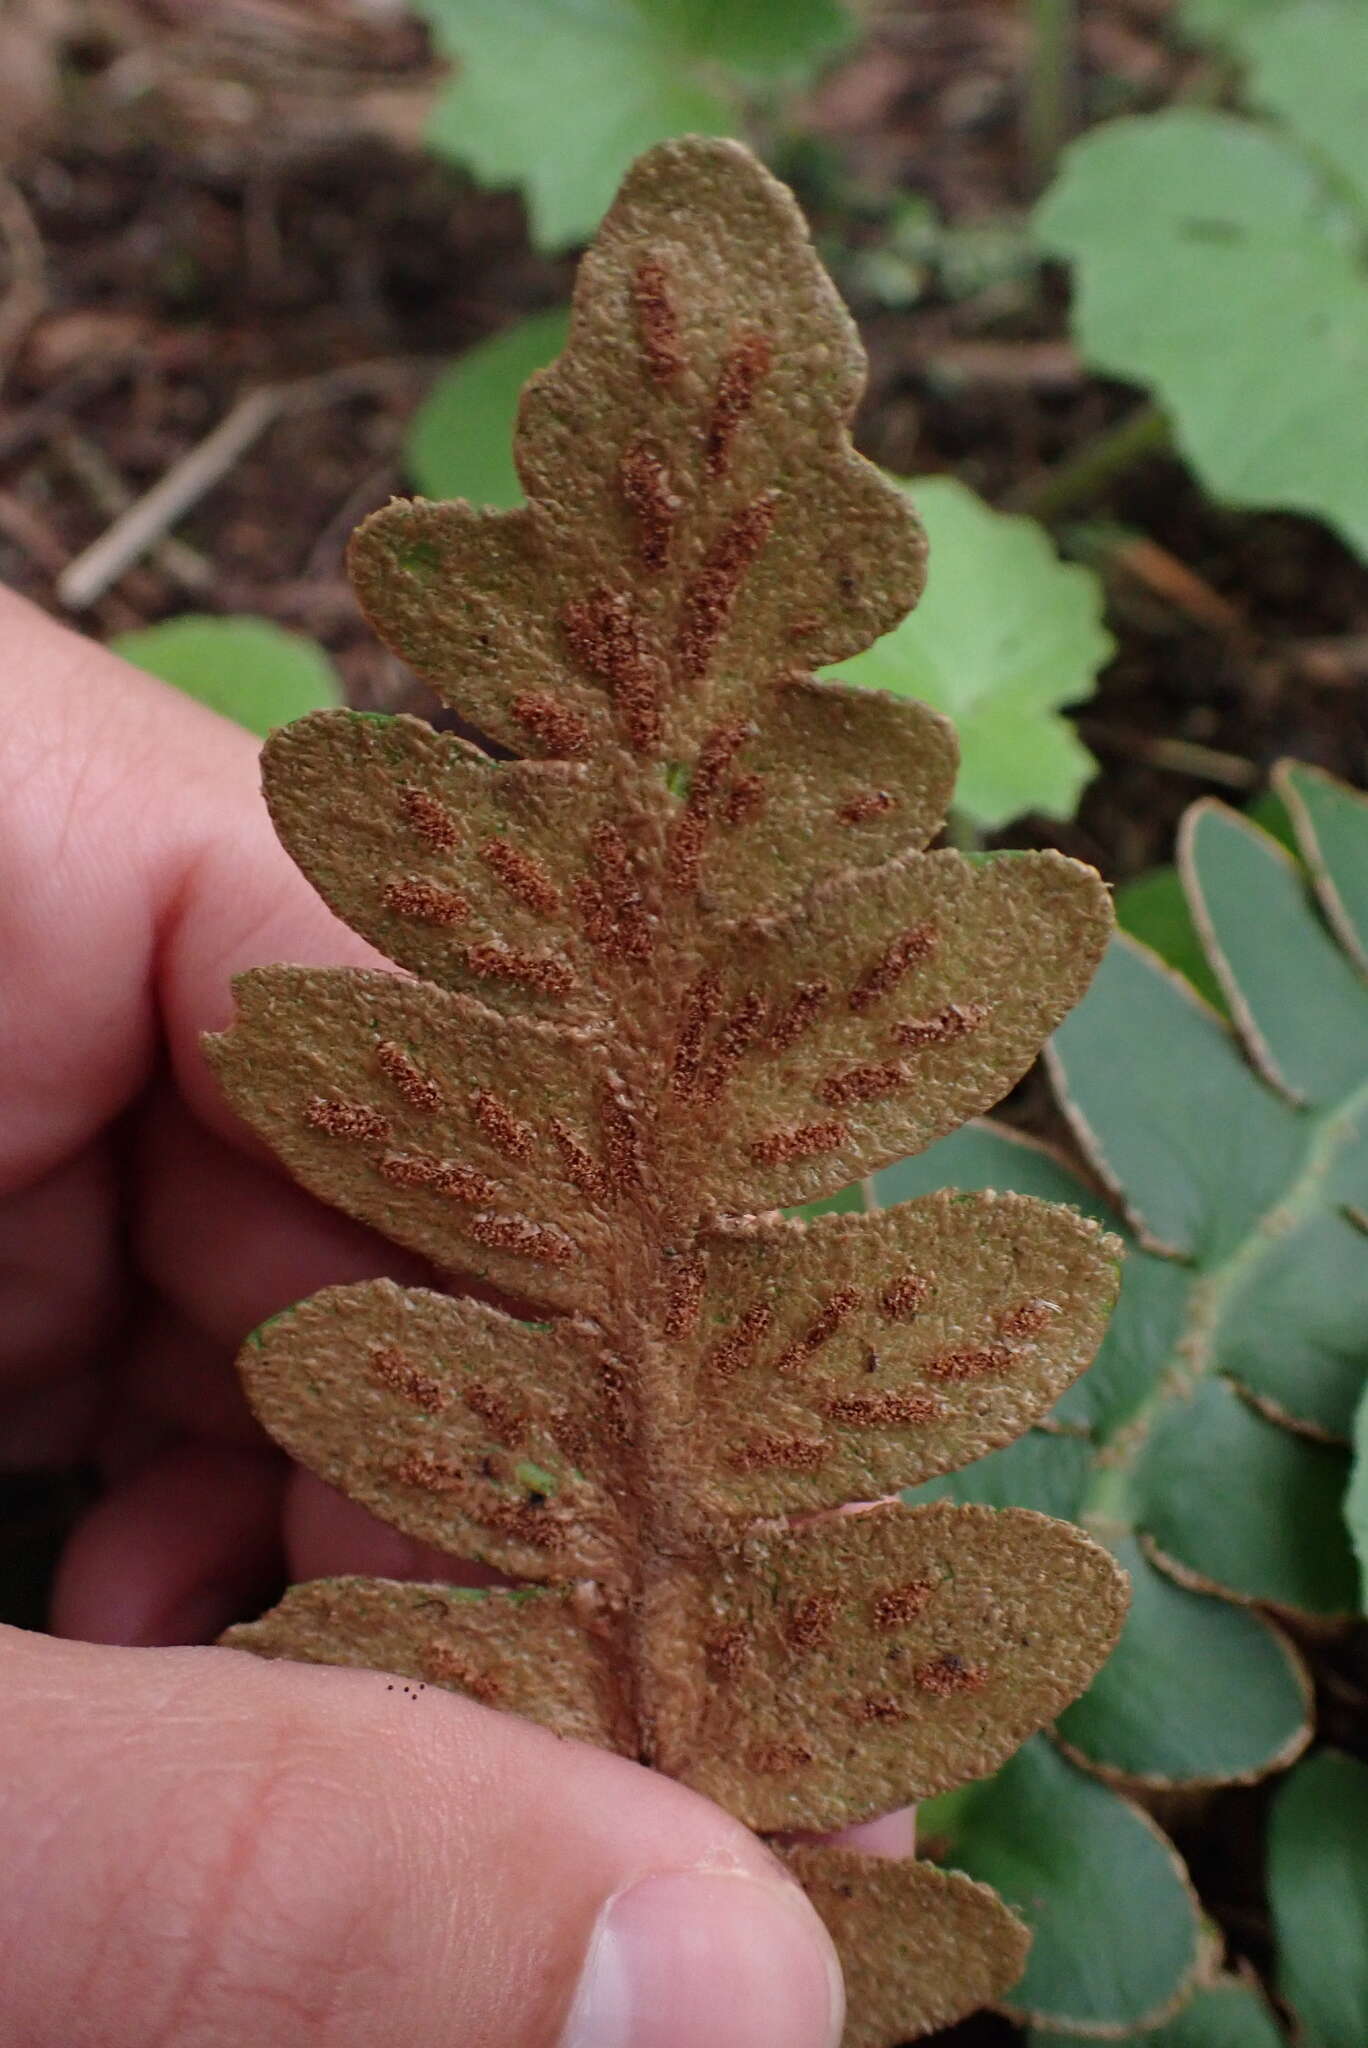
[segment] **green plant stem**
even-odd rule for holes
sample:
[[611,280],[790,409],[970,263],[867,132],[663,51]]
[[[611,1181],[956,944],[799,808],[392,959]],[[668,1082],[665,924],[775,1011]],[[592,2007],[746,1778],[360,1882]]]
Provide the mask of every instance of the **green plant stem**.
[[1025,112],[1025,139],[1033,178],[1042,187],[1052,176],[1057,159],[1075,125],[1077,82],[1077,0],[1030,0],[1031,40]]
[[1050,519],[1093,502],[1114,478],[1148,455],[1164,451],[1172,444],[1168,418],[1156,404],[1146,403],[1112,427],[1088,440],[1058,467],[1013,494],[1009,501],[1011,508],[1041,519]]

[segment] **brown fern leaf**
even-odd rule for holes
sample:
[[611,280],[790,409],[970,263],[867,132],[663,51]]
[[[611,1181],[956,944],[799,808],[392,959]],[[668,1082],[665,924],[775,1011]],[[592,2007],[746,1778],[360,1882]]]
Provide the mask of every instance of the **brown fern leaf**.
[[864,359],[854,327],[814,255],[796,204],[736,144],[688,141],[653,150],[633,167],[579,274],[569,344],[559,362],[532,379],[521,405],[516,451],[528,507],[495,517],[464,506],[395,503],[369,520],[352,543],[357,592],[383,638],[478,728],[516,752],[582,759],[616,745],[641,761],[688,761],[707,737],[764,714],[772,691],[793,674],[852,655],[899,621],[921,591],[925,549],[920,527],[872,467],[852,452],[846,430],[864,383]]
[[[258,1416],[297,1459],[415,1538],[538,1584],[480,1595],[358,1579],[307,1585],[229,1640],[259,1653],[390,1669],[656,1764],[766,1831],[831,1829],[989,1770],[1079,1691],[1115,1640],[1126,1595],[1117,1567],[1078,1530],[1028,1513],[944,1506],[833,1512],[963,1464],[1026,1429],[1090,1361],[1115,1291],[1115,1244],[1074,1213],[1020,1197],[938,1195],[883,1215],[788,1222],[774,1214],[923,1146],[1004,1094],[1085,987],[1106,940],[1111,907],[1092,871],[1050,853],[986,860],[926,852],[949,794],[955,747],[945,723],[919,706],[810,680],[808,667],[853,653],[898,620],[921,587],[923,540],[909,507],[848,444],[863,357],[790,199],[736,144],[688,139],[640,160],[581,270],[568,350],[525,394],[518,435],[522,511],[396,502],[365,525],[352,551],[357,589],[384,637],[514,759],[499,762],[416,721],[325,712],[273,738],[264,757],[267,797],[283,841],[335,911],[414,976],[274,967],[242,978],[236,1026],[209,1049],[230,1100],[307,1188],[433,1262],[551,1313],[547,1324],[385,1281],[328,1290],[257,1332],[240,1364]],[[1020,1968],[1025,1933],[989,1892],[955,1875],[813,1847],[789,1858],[833,1928],[850,1980],[849,2048],[885,2048],[1001,1994]]]

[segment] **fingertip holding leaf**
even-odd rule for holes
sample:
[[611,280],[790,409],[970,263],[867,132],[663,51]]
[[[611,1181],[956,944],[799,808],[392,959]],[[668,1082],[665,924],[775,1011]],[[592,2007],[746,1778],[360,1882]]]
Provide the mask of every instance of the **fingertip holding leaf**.
[[588,1592],[565,1587],[511,1592],[344,1576],[292,1587],[279,1604],[258,1621],[233,1628],[222,1638],[225,1646],[267,1657],[388,1672],[420,1685],[456,1691],[482,1705],[524,1715],[558,1735],[631,1755],[633,1746],[629,1709],[620,1689],[611,1624]]
[[[875,641],[918,597],[925,543],[911,506],[849,444],[864,357],[791,198],[737,145],[693,139],[665,144],[634,165],[580,273],[565,350],[525,391],[515,453],[527,503],[509,512],[399,500],[366,522],[351,549],[358,594],[383,637],[510,759],[408,720],[325,713],[275,737],[265,753],[266,797],[283,842],[329,905],[408,974],[270,967],[240,979],[236,1026],[208,1048],[228,1098],[310,1191],[428,1259],[549,1314],[545,1323],[385,1280],[329,1289],[268,1322],[243,1351],[242,1374],[264,1425],[302,1463],[419,1541],[536,1583],[479,1597],[359,1579],[306,1585],[230,1640],[263,1653],[394,1669],[656,1764],[768,1830],[834,1828],[991,1769],[1079,1692],[1118,1636],[1127,1582],[1106,1548],[1037,1512],[940,1503],[820,1516],[1010,1444],[1074,1383],[1097,1347],[1116,1288],[1116,1243],[1094,1219],[1034,1198],[941,1192],[886,1214],[789,1223],[769,1211],[827,1192],[926,1144],[1007,1092],[1086,985],[1106,946],[1111,904],[1095,873],[1061,856],[925,854],[949,799],[956,745],[946,720],[920,704],[810,676]],[[795,1854],[850,1964],[849,2048],[885,2048],[1003,1991],[1022,1960],[1021,1928],[984,1888],[956,1875],[813,1850]]]

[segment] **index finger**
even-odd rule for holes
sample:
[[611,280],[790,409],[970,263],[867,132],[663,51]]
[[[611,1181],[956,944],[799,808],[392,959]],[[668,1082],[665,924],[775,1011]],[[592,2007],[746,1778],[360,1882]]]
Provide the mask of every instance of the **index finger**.
[[247,1140],[218,1095],[198,1048],[201,1032],[223,1026],[230,1012],[229,980],[240,968],[266,961],[377,964],[377,956],[332,916],[279,847],[259,793],[257,743],[250,735],[0,590],[0,784],[7,793],[0,823],[0,1196],[13,1195],[82,1152],[146,1083],[163,1038],[190,1106],[214,1129]]

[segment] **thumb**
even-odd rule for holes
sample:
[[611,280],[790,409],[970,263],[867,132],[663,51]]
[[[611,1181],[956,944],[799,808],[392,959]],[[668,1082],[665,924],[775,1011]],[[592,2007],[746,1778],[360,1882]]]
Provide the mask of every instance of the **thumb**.
[[269,1663],[226,1649],[126,1650],[58,1642],[0,1627],[5,1712],[0,1720],[0,1817],[8,1869],[0,1897],[0,2041],[48,2048],[443,2048],[828,2048],[840,2038],[842,2001],[832,1945],[806,1900],[752,1835],[694,1794],[654,1773],[462,1700],[370,1673]]

